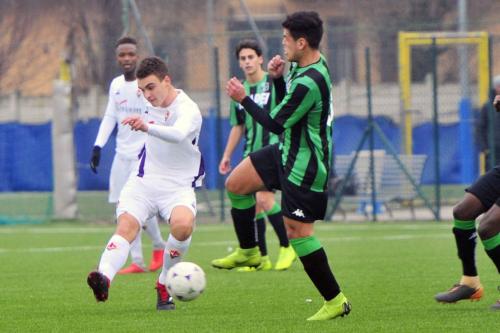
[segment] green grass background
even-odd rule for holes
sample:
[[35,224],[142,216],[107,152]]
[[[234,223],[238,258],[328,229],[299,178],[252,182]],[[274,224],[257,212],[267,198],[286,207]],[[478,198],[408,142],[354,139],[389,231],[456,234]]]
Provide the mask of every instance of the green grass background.
[[[480,302],[465,302],[449,305],[437,304],[432,295],[449,288],[461,275],[450,223],[379,223],[345,224],[317,223],[317,235],[326,249],[330,263],[343,290],[352,303],[354,309],[349,316],[326,322],[306,322],[306,318],[316,312],[322,304],[321,298],[305,274],[300,263],[296,261],[290,270],[283,272],[242,273],[211,268],[209,264],[211,259],[225,255],[235,245],[233,229],[230,224],[204,224],[201,218],[186,259],[202,266],[207,276],[206,292],[197,300],[185,303],[177,302],[177,310],[168,312],[155,311],[156,294],[153,286],[158,274],[152,273],[116,277],[111,286],[109,302],[97,304],[85,281],[87,273],[96,266],[104,246],[113,231],[113,226],[78,222],[54,223],[31,226],[0,226],[0,260],[2,267],[0,278],[0,332],[197,332],[498,332],[500,325],[500,312],[491,311],[488,307],[500,297],[496,289],[500,282],[499,276],[479,243],[477,250],[478,266],[486,294]],[[271,259],[275,261],[278,249],[276,237],[269,226],[267,236]],[[151,243],[144,237],[146,259],[150,257]],[[168,227],[162,224],[163,235],[167,235]]]

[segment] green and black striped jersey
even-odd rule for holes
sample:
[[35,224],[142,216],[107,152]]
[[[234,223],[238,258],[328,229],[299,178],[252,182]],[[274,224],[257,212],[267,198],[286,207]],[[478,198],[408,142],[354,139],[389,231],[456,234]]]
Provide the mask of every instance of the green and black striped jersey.
[[332,133],[333,111],[331,93],[331,81],[328,67],[322,55],[319,61],[305,67],[299,67],[293,63],[287,78],[287,93],[283,100],[277,107],[272,109],[270,116],[285,129],[282,135],[282,142],[280,147],[284,172],[287,179],[294,184],[303,188],[316,192],[322,192],[326,191],[331,160],[332,144]]
[[[245,128],[245,141],[244,158],[250,153],[270,144],[277,143],[279,142],[279,136],[266,130],[249,115],[247,114],[242,106],[232,100],[230,107],[230,124],[233,126],[241,125],[243,124]],[[251,84],[246,81],[243,83],[247,95],[266,112],[270,112],[272,108],[276,107],[277,102],[277,98],[273,81],[266,72],[263,79],[256,83]]]

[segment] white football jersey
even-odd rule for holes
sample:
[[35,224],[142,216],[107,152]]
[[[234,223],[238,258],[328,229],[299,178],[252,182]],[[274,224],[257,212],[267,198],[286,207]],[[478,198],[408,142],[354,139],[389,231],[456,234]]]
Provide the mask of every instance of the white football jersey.
[[123,74],[112,80],[110,87],[107,108],[99,129],[95,144],[101,147],[105,145],[116,124],[117,125],[116,148],[115,153],[130,159],[137,159],[139,153],[144,145],[146,135],[144,132],[131,130],[130,125],[122,125],[121,122],[126,117],[136,114],[144,115],[149,104],[138,87],[137,80],[131,81],[126,81]]
[[199,150],[198,143],[202,122],[202,118],[201,113],[196,103],[189,98],[182,90],[177,90],[178,94],[172,103],[166,108],[149,107],[145,118],[148,123],[161,126],[172,127],[183,134],[183,139],[179,142],[170,142],[151,135],[147,135],[145,145],[141,152],[138,172],[137,176],[152,179],[156,179],[164,181],[169,185],[185,187],[185,186],[194,187],[200,186],[205,173],[202,156]]

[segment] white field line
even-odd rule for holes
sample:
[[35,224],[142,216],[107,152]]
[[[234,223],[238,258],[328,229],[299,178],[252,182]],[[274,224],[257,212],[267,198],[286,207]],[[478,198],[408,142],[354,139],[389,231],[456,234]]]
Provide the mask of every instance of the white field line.
[[[451,233],[452,224],[448,222],[432,224],[390,224],[378,223],[374,225],[357,225],[339,224],[333,223],[329,224],[320,222],[315,225],[315,230],[329,230],[333,231],[337,230],[342,231],[356,231],[388,229],[393,230],[450,230]],[[27,227],[0,227],[0,235],[9,234],[94,234],[112,232],[116,229],[111,225],[108,227],[59,227]],[[196,227],[201,229],[205,232],[220,232],[232,227],[230,223],[224,223],[226,224],[214,225],[205,225],[201,224]],[[161,222],[160,229],[169,228]]]
[[[437,234],[425,235],[401,234],[382,236],[358,236],[338,237],[320,238],[322,243],[348,242],[367,241],[395,241],[419,239],[441,239],[452,238],[451,233],[435,233]],[[53,253],[79,251],[88,251],[103,250],[105,245],[100,246],[79,246],[57,247],[24,248],[12,249],[0,248],[0,254],[17,253]],[[235,245],[234,240],[230,240],[226,241],[205,241],[193,242],[193,247],[204,246],[230,246]],[[267,244],[272,244],[277,243],[277,240],[270,240]]]

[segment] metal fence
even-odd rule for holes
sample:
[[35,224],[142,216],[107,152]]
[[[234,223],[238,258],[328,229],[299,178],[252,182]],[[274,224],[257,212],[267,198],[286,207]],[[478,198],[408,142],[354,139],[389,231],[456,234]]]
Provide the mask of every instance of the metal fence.
[[[440,159],[444,181],[455,186],[468,182],[460,175],[465,158],[456,157],[460,149],[454,140],[464,125],[460,113],[460,103],[465,95],[471,102],[470,135],[473,162],[472,177],[478,175],[481,168],[478,139],[482,133],[475,130],[482,102],[475,89],[478,78],[477,67],[482,61],[472,45],[468,47],[464,63],[460,56],[461,52],[457,46],[438,46],[434,71],[431,47],[414,48],[411,52],[411,105],[404,108],[401,96],[398,35],[401,31],[433,32],[456,31],[458,26],[457,1],[391,1],[387,0],[359,1],[234,0],[230,1],[208,0],[139,0],[85,1],[25,0],[21,1],[1,1],[0,6],[0,26],[4,37],[0,39],[0,124],[15,123],[33,125],[50,123],[54,116],[53,98],[54,80],[58,77],[62,63],[69,64],[72,72],[73,105],[72,110],[75,122],[99,119],[104,113],[109,82],[120,73],[115,62],[114,42],[125,33],[138,38],[141,57],[153,53],[167,60],[175,85],[185,90],[200,106],[205,117],[214,117],[220,121],[227,121],[229,100],[222,90],[229,76],[241,76],[233,48],[240,39],[246,37],[256,38],[264,44],[266,60],[281,52],[281,23],[287,14],[299,10],[317,10],[324,21],[325,32],[321,47],[332,71],[334,108],[337,119],[335,129],[335,155],[350,156],[368,123],[368,105],[370,101],[373,116],[399,155],[405,153],[407,124],[407,115],[411,112],[413,135],[412,154],[427,154],[433,132],[434,102],[438,111]],[[495,60],[500,54],[500,28],[498,24],[498,2],[493,0],[476,0],[468,9],[468,31],[486,31],[490,35],[491,59],[491,74],[500,73],[500,62]],[[435,191],[427,188],[437,183],[431,167],[436,161],[428,155],[420,179],[432,205],[436,204]],[[371,50],[370,100],[367,93],[365,53],[366,46]],[[221,136],[216,148],[218,157],[225,138],[217,126],[212,126],[213,134]],[[461,82],[465,62],[467,68],[467,92]],[[4,149],[0,161],[7,165],[8,149]],[[356,215],[362,203],[355,203],[350,210]],[[374,144],[377,150],[382,144],[376,136]],[[218,195],[211,199],[220,203],[224,196]],[[437,99],[433,99],[433,88],[437,88]],[[424,205],[418,199],[416,205]]]

